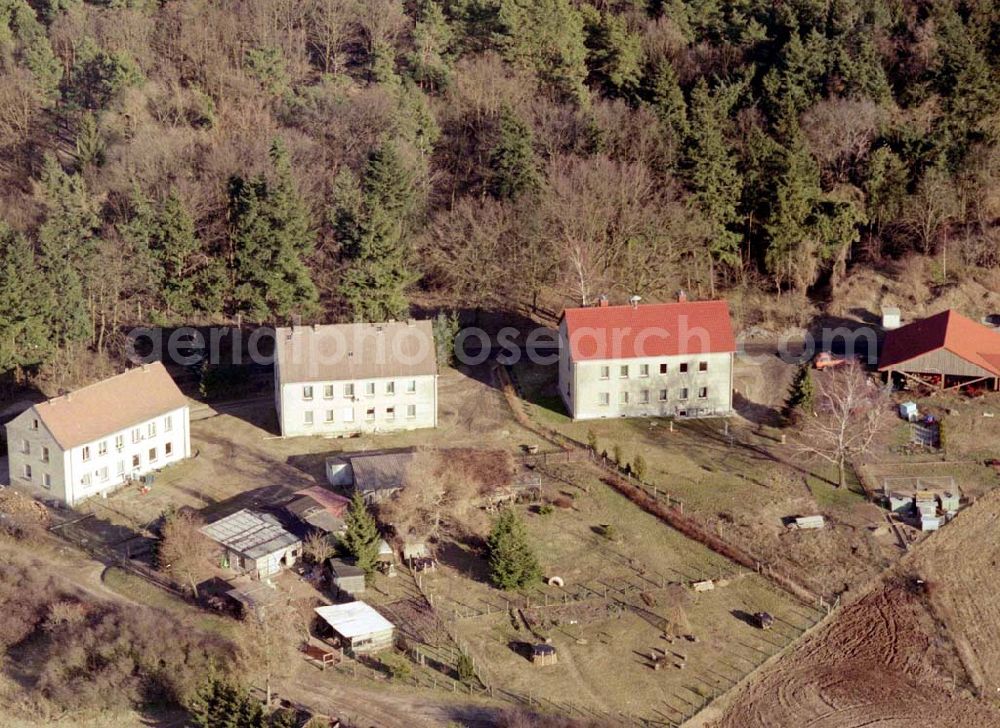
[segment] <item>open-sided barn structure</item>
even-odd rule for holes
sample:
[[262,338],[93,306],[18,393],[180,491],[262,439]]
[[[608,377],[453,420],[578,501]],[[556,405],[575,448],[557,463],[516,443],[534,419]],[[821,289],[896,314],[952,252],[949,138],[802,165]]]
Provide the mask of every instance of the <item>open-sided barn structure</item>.
[[387,620],[378,612],[366,603],[358,601],[325,606],[315,608],[315,612],[327,625],[339,642],[341,647],[349,654],[356,655],[372,654],[392,647],[395,629],[393,624]]
[[947,310],[886,333],[878,368],[890,378],[896,377],[943,389],[971,386],[987,389],[1000,389],[1000,332],[963,316],[952,310]]

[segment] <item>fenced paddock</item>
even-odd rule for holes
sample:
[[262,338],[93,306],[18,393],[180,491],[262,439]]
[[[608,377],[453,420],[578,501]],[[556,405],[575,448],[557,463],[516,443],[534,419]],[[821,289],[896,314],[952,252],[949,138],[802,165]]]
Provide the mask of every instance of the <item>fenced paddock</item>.
[[[817,604],[805,605],[774,589],[756,569],[734,564],[663,525],[608,488],[593,488],[575,497],[573,508],[525,518],[544,558],[547,576],[562,576],[563,587],[546,585],[515,594],[502,594],[466,577],[470,575],[445,563],[434,574],[415,574],[414,583],[452,634],[459,650],[474,657],[483,688],[521,695],[521,702],[579,717],[603,718],[611,725],[677,725],[819,619],[827,611]],[[684,607],[700,642],[682,644],[692,653],[685,669],[669,666],[654,672],[635,655],[668,645],[662,639],[678,591],[689,595],[693,603]],[[537,642],[540,635],[551,636],[560,663],[540,671],[510,649],[509,642]],[[775,628],[765,634],[743,621],[739,614],[767,610],[778,618]],[[620,543],[595,534],[588,525],[601,520],[613,522],[625,539]],[[717,588],[712,592],[694,595],[692,583],[710,579]],[[643,696],[643,707],[626,708],[635,694]],[[580,686],[590,684],[595,694]]]
[[881,479],[882,493],[885,497],[892,491],[911,492],[926,490],[931,491],[941,491],[958,492],[954,476],[925,476],[885,476]]

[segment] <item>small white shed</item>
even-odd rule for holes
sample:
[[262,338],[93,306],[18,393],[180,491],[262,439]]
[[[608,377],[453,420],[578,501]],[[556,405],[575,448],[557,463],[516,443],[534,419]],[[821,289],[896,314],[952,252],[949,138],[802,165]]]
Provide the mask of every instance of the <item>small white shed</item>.
[[887,331],[900,328],[901,324],[901,312],[898,307],[890,306],[885,306],[881,308],[882,318],[882,328]]
[[913,509],[914,503],[914,497],[912,493],[896,492],[891,492],[888,497],[890,510],[895,513],[908,513]]
[[394,625],[369,605],[361,601],[353,601],[347,603],[318,607],[314,610],[318,616],[322,618],[339,639],[346,652],[353,655],[372,654],[392,647],[394,638]]
[[957,512],[960,508],[960,494],[946,491],[939,494],[939,498],[942,510],[948,513],[952,513]]
[[921,521],[921,531],[934,531],[938,530],[941,524],[941,518],[932,516],[922,516]]

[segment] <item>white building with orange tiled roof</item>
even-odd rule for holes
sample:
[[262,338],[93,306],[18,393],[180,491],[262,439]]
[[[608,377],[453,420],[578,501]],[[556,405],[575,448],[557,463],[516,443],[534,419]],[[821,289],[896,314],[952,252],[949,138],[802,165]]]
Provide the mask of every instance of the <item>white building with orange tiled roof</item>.
[[22,486],[72,505],[95,495],[105,494],[127,482],[190,456],[189,403],[162,364],[158,362],[142,366],[59,397],[32,406],[6,424],[10,483],[14,486]]
[[733,368],[736,345],[726,301],[710,301],[620,305],[612,306],[603,298],[597,306],[566,309],[559,324],[560,353],[559,372],[560,393],[570,415],[576,420],[615,417],[698,417],[730,415],[732,411]]

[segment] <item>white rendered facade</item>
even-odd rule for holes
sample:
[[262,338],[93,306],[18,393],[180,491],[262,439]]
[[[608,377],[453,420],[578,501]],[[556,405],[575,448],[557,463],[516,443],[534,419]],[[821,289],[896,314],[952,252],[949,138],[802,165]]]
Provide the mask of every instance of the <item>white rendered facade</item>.
[[111,491],[125,483],[184,459],[190,456],[189,407],[183,406],[133,424],[126,428],[108,432],[94,439],[64,449],[55,439],[33,406],[7,424],[10,484],[31,486],[33,490],[51,493],[51,497],[73,505],[89,497]]
[[566,324],[564,320],[560,325],[559,391],[570,416],[578,420],[618,417],[691,417],[726,416],[732,413],[733,372],[734,352],[619,358],[573,360],[567,336]]
[[276,377],[276,405],[281,433],[285,436],[324,435],[329,436],[342,436],[362,432],[384,432],[433,427],[437,426],[437,375],[429,375],[370,379],[280,383],[280,377]]

